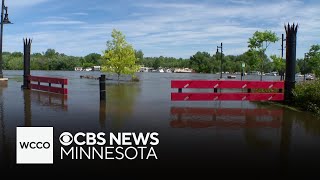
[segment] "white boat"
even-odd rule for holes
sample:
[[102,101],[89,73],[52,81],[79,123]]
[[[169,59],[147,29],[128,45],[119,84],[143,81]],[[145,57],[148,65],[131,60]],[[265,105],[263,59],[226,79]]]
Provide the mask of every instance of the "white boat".
[[83,67],[75,67],[74,70],[77,71],[83,71]]
[[297,73],[296,76],[299,77],[303,77],[305,76],[300,73]]
[[188,68],[177,68],[173,71],[176,73],[192,73],[192,70]]
[[166,69],[165,72],[168,73],[172,73],[171,69]]
[[140,67],[139,73],[140,72],[148,72],[152,71],[152,68],[146,67]]
[[308,75],[306,78],[306,80],[314,80],[314,77],[312,75]]
[[160,67],[157,71],[157,72],[162,73],[164,73],[164,70],[161,68]]
[[92,71],[92,68],[91,67],[87,67],[86,69],[85,67],[85,71]]

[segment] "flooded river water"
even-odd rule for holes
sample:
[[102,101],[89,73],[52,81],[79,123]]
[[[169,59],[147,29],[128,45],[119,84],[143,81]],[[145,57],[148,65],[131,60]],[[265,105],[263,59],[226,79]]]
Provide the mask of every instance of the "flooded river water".
[[[9,78],[8,85],[0,87],[0,167],[6,167],[19,168],[15,161],[16,126],[53,126],[55,139],[58,139],[60,134],[65,131],[72,132],[87,131],[96,132],[159,132],[160,143],[157,149],[158,160],[130,161],[90,161],[85,163],[81,161],[64,162],[55,156],[53,168],[59,168],[65,166],[74,166],[87,168],[116,167],[197,168],[213,168],[238,169],[246,171],[253,171],[258,170],[264,172],[272,171],[284,173],[294,171],[298,169],[319,168],[320,156],[320,119],[307,112],[298,112],[278,106],[264,105],[258,103],[229,101],[221,102],[170,102],[170,93],[177,90],[170,89],[170,81],[176,79],[217,79],[219,75],[201,74],[151,73],[138,73],[141,81],[133,83],[123,83],[107,82],[106,103],[99,103],[99,80],[87,79],[81,79],[79,75],[87,75],[100,76],[100,72],[33,71],[32,75],[59,77],[66,77],[69,81],[67,87],[69,92],[67,97],[35,91],[21,90],[22,80],[22,71],[4,71],[4,75]],[[263,79],[278,80],[280,77],[266,76]],[[246,79],[259,79],[259,77],[247,76]]]

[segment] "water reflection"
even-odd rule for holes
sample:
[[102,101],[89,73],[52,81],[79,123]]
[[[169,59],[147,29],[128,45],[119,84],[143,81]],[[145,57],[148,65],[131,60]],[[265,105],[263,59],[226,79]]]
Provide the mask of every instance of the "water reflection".
[[[254,152],[266,152],[266,150],[270,150],[274,145],[280,149],[279,159],[280,163],[280,169],[282,173],[287,173],[289,165],[288,155],[290,151],[292,124],[292,116],[294,113],[289,113],[284,108],[274,109],[269,108],[247,109],[235,109],[225,108],[221,109],[217,108],[204,108],[182,107],[172,107],[171,110],[172,121],[170,123],[171,127],[178,128],[208,128],[212,127],[228,129],[232,128],[239,129],[243,129],[243,136],[247,146],[254,150]],[[269,137],[273,135],[269,130],[276,130],[281,129],[280,141],[280,145],[276,143],[275,139]]]
[[67,96],[63,95],[50,93],[46,92],[30,90],[25,89],[24,91],[23,89],[24,109],[24,126],[32,126],[32,103],[33,103],[42,107],[48,107],[48,109],[56,111],[67,111],[68,109],[67,102]]
[[30,94],[29,96],[31,96],[31,101],[41,106],[48,107],[52,110],[59,111],[67,111],[68,109],[67,100],[67,96],[65,95],[63,95],[51,93],[39,91],[33,91],[35,90],[29,91],[27,90],[26,92]]
[[204,108],[182,107],[171,107],[171,114],[173,118],[170,123],[171,127],[178,128],[211,128],[209,127],[224,128],[243,129],[243,136],[245,141],[248,146],[255,150],[263,150],[271,148],[274,140],[269,137],[262,134],[263,131],[269,129],[278,129],[282,126],[281,124],[283,117],[283,109],[267,109],[263,108],[253,109],[231,108]]
[[[0,162],[9,162],[8,156],[6,156],[10,150],[9,151],[9,146],[7,146],[6,132],[6,128],[4,120],[4,103],[3,92],[7,87],[8,86],[6,82],[0,82],[0,132],[1,130],[0,137]],[[0,168],[2,164],[3,166],[3,163],[0,163]]]
[[263,108],[257,109],[226,108],[204,108],[182,107],[171,107],[171,115],[173,117],[170,123],[171,127],[176,128],[210,128],[212,127],[228,129],[232,128],[235,129],[243,129],[243,134],[246,144],[253,149],[257,150],[268,149],[272,147],[274,140],[269,138],[268,136],[264,136],[263,131],[269,129],[278,129],[282,126],[283,118],[283,109],[267,109]]
[[281,131],[280,150],[280,164],[282,171],[283,174],[287,174],[289,165],[289,155],[291,142],[292,136],[292,128],[293,122],[296,118],[295,119],[294,113],[291,112],[291,113],[287,110],[288,111],[284,111],[283,117],[287,119],[282,122]]
[[296,113],[296,115],[294,119],[294,123],[298,124],[304,128],[306,132],[312,135],[320,136],[320,117],[312,114],[310,113]]
[[[292,157],[290,156],[292,152],[292,146],[300,138],[296,138],[302,131],[297,130],[300,126],[306,132],[313,136],[319,135],[320,129],[320,121],[311,114],[305,112],[303,113],[290,110],[285,108],[265,106],[261,106],[256,109],[242,109],[220,108],[179,107],[171,107],[171,117],[170,126],[174,128],[185,128],[189,129],[200,128],[206,129],[211,128],[217,128],[215,130],[221,129],[223,131],[230,129],[241,129],[245,143],[252,151],[257,153],[262,152],[267,154],[276,149],[277,162],[279,162],[279,170],[284,174],[288,173],[291,165]],[[313,154],[311,150],[310,155],[316,158]]]
[[106,101],[100,101],[99,116],[99,123],[101,128],[103,129],[107,126],[105,126],[106,116]]
[[23,90],[24,106],[24,126],[26,126],[27,127],[32,125],[31,120],[32,116],[31,111],[31,94],[30,90]]
[[105,128],[105,120],[107,120],[111,122],[111,126],[117,129],[122,128],[126,120],[130,118],[130,117],[134,111],[134,107],[136,99],[140,92],[140,85],[136,83],[115,83],[113,84],[107,84],[106,91],[106,101],[104,102],[105,101],[100,102],[99,121],[101,128]]
[[202,128],[215,127],[238,128],[263,128],[267,127],[274,128],[279,128],[281,125],[282,113],[283,113],[282,109],[240,109],[226,108],[222,109],[212,108],[203,108],[181,107],[171,107],[171,116],[173,116],[172,120],[170,123],[171,127],[178,128]]

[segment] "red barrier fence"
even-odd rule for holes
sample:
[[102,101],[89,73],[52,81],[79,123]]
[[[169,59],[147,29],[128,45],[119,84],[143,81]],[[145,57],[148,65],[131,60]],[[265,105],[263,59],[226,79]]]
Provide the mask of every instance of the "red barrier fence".
[[[177,88],[178,92],[171,93],[171,100],[174,101],[219,101],[223,100],[244,101],[280,101],[284,100],[283,87],[284,89],[284,81],[246,81],[232,80],[228,81],[216,80],[171,80],[171,88]],[[182,92],[182,88],[207,89],[214,89],[214,92]],[[222,92],[218,93],[216,89],[246,89],[247,91],[246,93],[240,92]],[[260,89],[263,91],[267,91],[271,89],[278,89],[278,92],[253,92],[252,89]]]
[[[44,91],[65,95],[68,94],[68,89],[64,87],[64,85],[68,85],[68,79],[62,78],[43,77],[37,76],[28,76],[28,80],[30,81],[29,86],[30,89],[34,89]],[[61,85],[61,87],[58,87],[52,86],[52,84]],[[47,83],[47,85],[44,85],[40,83]],[[37,82],[37,84],[33,84],[32,82]]]

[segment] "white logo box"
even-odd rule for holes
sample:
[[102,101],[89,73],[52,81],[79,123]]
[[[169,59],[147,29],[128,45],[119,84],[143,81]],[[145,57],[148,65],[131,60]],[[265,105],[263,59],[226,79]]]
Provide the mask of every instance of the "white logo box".
[[53,127],[17,127],[16,130],[16,159],[17,159],[16,163],[19,164],[53,164]]

